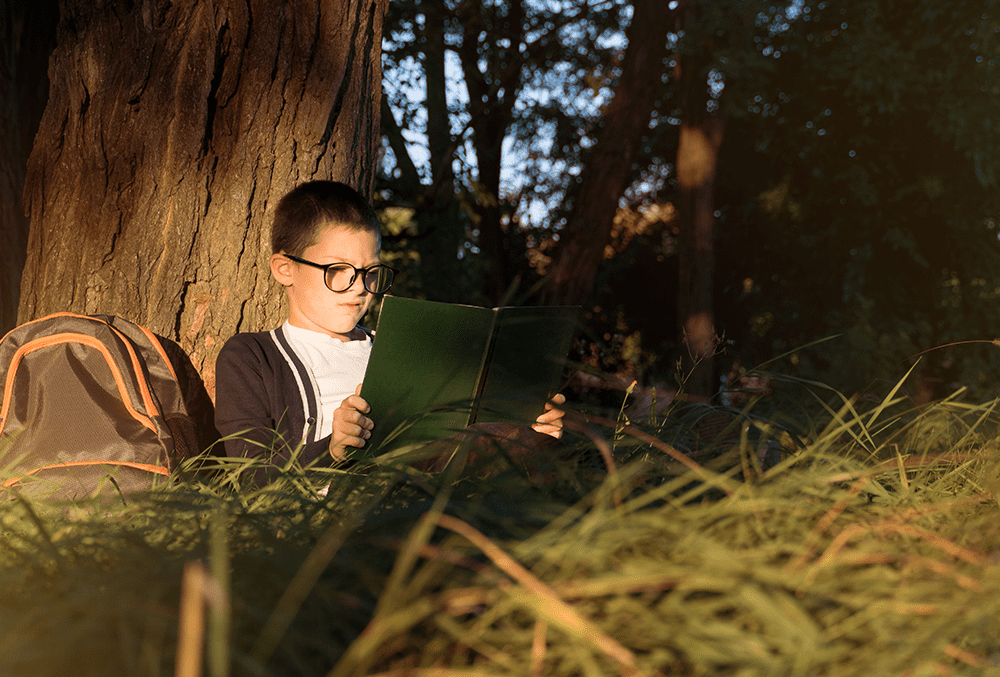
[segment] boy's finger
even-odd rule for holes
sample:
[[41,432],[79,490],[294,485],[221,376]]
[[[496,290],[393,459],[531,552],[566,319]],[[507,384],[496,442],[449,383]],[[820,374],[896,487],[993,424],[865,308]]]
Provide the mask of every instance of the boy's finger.
[[357,447],[362,447],[365,445],[365,441],[363,438],[355,436],[348,436],[340,440],[340,445],[344,446]]
[[565,396],[562,394],[555,394],[550,400],[545,403],[545,409],[547,412],[552,410],[561,411],[558,408],[559,405],[565,404],[566,400]]
[[336,431],[338,428],[341,433],[356,436],[367,437],[371,435],[367,432],[374,428],[372,420],[362,415],[355,412],[349,412],[343,417],[341,426],[334,425]]
[[557,439],[561,439],[563,432],[563,425],[547,424],[536,423],[531,427],[537,432],[548,435]]
[[350,437],[353,442],[352,446],[363,446],[370,435],[370,433],[364,430],[360,430],[355,434]]
[[561,410],[554,409],[550,409],[539,416],[535,421],[539,423],[551,423],[559,421],[563,418],[564,414]]
[[366,428],[363,421],[360,421],[352,425],[344,426],[341,432],[357,438],[367,439],[370,435],[369,428]]
[[359,437],[349,435],[342,437],[336,438],[335,443],[330,443],[329,452],[335,460],[343,460],[346,456],[346,451],[348,447],[360,448],[365,445],[365,440]]
[[370,412],[370,406],[365,399],[361,398],[360,395],[350,395],[343,401],[343,405],[349,406],[354,409],[362,413],[366,413]]

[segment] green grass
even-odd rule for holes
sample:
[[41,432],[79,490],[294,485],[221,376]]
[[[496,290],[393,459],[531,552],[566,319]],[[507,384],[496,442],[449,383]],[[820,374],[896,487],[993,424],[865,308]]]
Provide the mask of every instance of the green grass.
[[[715,443],[697,437],[699,422],[719,409],[678,408],[659,419],[581,424],[565,440],[572,453],[538,460],[528,473],[517,454],[493,463],[481,452],[473,463],[462,449],[442,473],[422,473],[397,462],[308,475],[290,468],[278,482],[258,491],[241,487],[242,466],[218,458],[212,477],[182,472],[172,485],[147,493],[62,504],[18,498],[0,503],[0,675],[436,675],[961,675],[1000,674],[1000,455],[996,441],[996,403],[967,404],[958,397],[915,409],[895,391],[878,403],[816,398],[812,414],[757,416],[749,406]],[[766,470],[760,459],[762,449],[781,449],[782,462]]]

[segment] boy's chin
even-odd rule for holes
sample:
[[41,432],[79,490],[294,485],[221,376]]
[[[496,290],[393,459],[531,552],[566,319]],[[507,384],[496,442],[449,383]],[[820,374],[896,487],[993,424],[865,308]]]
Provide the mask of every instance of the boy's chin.
[[355,329],[356,325],[337,325],[326,328],[329,333],[338,335],[343,337],[347,337],[351,335]]
[[329,331],[344,337],[350,337],[354,332],[360,321],[360,319],[356,321],[352,320],[346,320],[342,322],[332,323],[328,328]]

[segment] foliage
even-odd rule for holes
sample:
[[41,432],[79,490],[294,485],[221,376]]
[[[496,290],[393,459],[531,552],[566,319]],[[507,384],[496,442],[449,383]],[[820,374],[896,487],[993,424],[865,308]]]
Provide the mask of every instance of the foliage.
[[[307,475],[291,469],[277,483],[259,491],[239,487],[241,469],[221,458],[211,478],[179,475],[174,485],[146,494],[67,505],[17,499],[0,504],[0,666],[4,675],[168,674],[204,642],[206,674],[490,674],[885,674],[992,674],[999,654],[997,564],[992,554],[1000,547],[995,404],[969,407],[953,398],[915,409],[897,388],[877,402],[854,401],[799,381],[799,400],[815,399],[815,416],[792,412],[799,425],[793,436],[758,417],[752,405],[736,415],[735,438],[683,454],[685,425],[698,422],[679,409],[669,415],[577,427],[576,455],[527,474],[515,457],[513,465],[460,467],[460,457],[443,474],[429,474],[394,464]],[[764,457],[770,439],[780,444],[782,460]],[[199,599],[207,604],[208,616],[199,627]]]
[[[895,1],[762,3],[738,1],[701,4],[700,19],[666,36],[675,54],[705,53],[709,105],[727,120],[716,185],[716,330],[733,342],[730,357],[750,366],[825,337],[844,337],[794,354],[784,367],[852,392],[868,389],[874,378],[890,379],[903,360],[923,350],[960,340],[992,339],[997,317],[999,200],[996,160],[1000,155],[997,64],[1000,24],[995,1]],[[573,199],[572,187],[585,167],[623,52],[630,7],[627,2],[481,2],[482,15],[446,23],[446,45],[455,78],[449,98],[456,206],[438,222],[426,206],[433,162],[416,163],[424,183],[405,184],[395,144],[386,156],[386,175],[378,184],[387,203],[414,206],[412,236],[387,245],[425,263],[406,270],[421,295],[490,304],[498,299],[485,292],[491,262],[480,247],[476,205],[497,199],[503,215],[504,255],[523,292],[544,272]],[[604,367],[632,367],[641,383],[669,382],[676,357],[676,220],[669,217],[619,247],[612,241],[588,312],[588,345],[601,353]],[[385,55],[387,95],[414,157],[431,157],[434,149],[419,149],[429,125],[422,66],[427,60],[423,27],[429,4],[396,3]],[[674,167],[682,97],[670,72],[641,154],[634,159],[634,186],[621,198],[632,214],[677,202]],[[994,396],[997,352],[980,347],[932,352],[919,368],[935,397],[964,384],[984,399]],[[480,178],[476,120],[502,101],[512,114],[491,119],[508,143],[500,171],[505,178],[495,195]],[[468,98],[463,82],[470,77],[461,21],[511,23],[520,16],[523,26],[477,32],[476,52],[487,95],[482,105]],[[618,346],[638,342],[639,361],[627,359]],[[447,8],[471,12],[469,3],[450,3]],[[448,241],[431,234],[451,228]],[[517,58],[507,41],[520,39]],[[506,58],[511,66],[489,68]]]
[[[619,1],[585,0],[557,3],[517,1],[427,3],[418,0],[391,4],[384,43],[385,90],[389,105],[383,112],[383,129],[388,153],[377,191],[385,204],[416,208],[407,238],[387,238],[386,249],[415,251],[406,271],[430,298],[496,303],[515,281],[524,293],[538,277],[527,256],[527,250],[551,246],[551,223],[545,216],[540,224],[536,215],[549,213],[564,200],[568,187],[579,173],[580,154],[593,140],[591,134],[609,90],[611,71],[621,49],[621,30],[629,4]],[[503,289],[490,288],[489,277],[498,274]],[[449,80],[431,78],[435,69],[446,71]],[[447,95],[447,108],[433,104]]]
[[[746,349],[745,362],[769,358],[768,347],[780,352],[823,335],[845,335],[813,363],[813,374],[843,388],[862,390],[874,376],[886,378],[904,359],[924,349],[964,339],[989,339],[998,320],[995,298],[1000,250],[996,241],[996,215],[1000,210],[993,169],[983,162],[983,148],[997,148],[1000,138],[989,119],[994,118],[998,20],[993,3],[924,3],[918,12],[909,3],[873,2],[840,7],[806,4],[797,27],[788,29],[771,95],[746,101],[748,114],[730,137],[719,201],[724,212],[719,235],[722,316],[739,317],[747,324],[726,329]],[[999,366],[991,351],[933,354],[924,366],[938,398],[961,384],[973,387],[985,398],[996,391],[982,375]]]

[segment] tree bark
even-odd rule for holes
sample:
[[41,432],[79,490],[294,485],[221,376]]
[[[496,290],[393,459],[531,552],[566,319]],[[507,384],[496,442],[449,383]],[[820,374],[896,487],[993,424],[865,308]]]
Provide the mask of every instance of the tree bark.
[[627,32],[628,41],[622,65],[622,74],[606,111],[598,139],[586,163],[571,214],[560,234],[560,244],[550,271],[543,298],[547,304],[583,305],[589,301],[606,246],[610,240],[615,213],[629,183],[636,152],[649,130],[649,123],[658,97],[662,95],[665,85],[662,79],[668,54],[666,26],[674,12],[665,0],[636,0],[631,23]]
[[271,280],[268,267],[270,211],[285,192],[298,183],[315,178],[342,180],[367,194],[372,187],[379,130],[382,20],[389,0],[149,0],[138,3],[65,0],[50,70],[50,97],[28,165],[25,195],[31,226],[19,313],[20,322],[57,310],[123,315],[181,344],[214,394],[214,359],[223,342],[234,333],[277,325],[285,312],[279,286]]
[[58,16],[58,6],[56,0],[40,0],[32,4],[30,11],[23,3],[12,0],[0,0],[0,128],[3,132],[0,136],[0,337],[16,325],[21,273],[24,265],[29,230],[22,199],[27,162],[32,142],[44,109],[48,88],[46,64],[55,43],[55,29]]

